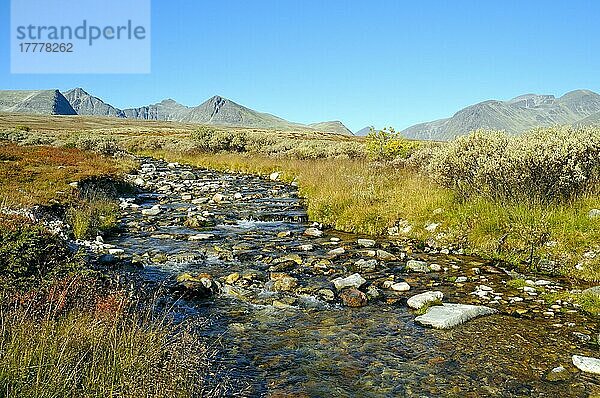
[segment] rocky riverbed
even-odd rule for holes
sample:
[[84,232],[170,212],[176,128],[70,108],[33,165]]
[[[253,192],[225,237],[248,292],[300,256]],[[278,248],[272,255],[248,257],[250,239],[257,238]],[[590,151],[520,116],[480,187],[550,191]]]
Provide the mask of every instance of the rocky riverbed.
[[[600,393],[600,377],[582,370],[580,357],[598,357],[598,321],[583,314],[575,305],[565,301],[544,299],[549,294],[573,290],[568,280],[514,274],[493,263],[463,255],[451,248],[417,250],[410,242],[392,239],[376,239],[331,231],[309,223],[295,185],[279,182],[277,173],[264,177],[218,172],[142,158],[142,168],[128,179],[142,190],[138,195],[121,199],[122,231],[109,238],[83,244],[99,255],[101,262],[131,265],[125,268],[149,285],[166,285],[183,316],[207,317],[211,325],[202,333],[221,337],[225,362],[232,377],[247,383],[247,396],[334,396],[345,397],[416,396],[491,396],[495,397],[546,396],[577,397]],[[518,277],[526,282],[520,285],[508,282]]]

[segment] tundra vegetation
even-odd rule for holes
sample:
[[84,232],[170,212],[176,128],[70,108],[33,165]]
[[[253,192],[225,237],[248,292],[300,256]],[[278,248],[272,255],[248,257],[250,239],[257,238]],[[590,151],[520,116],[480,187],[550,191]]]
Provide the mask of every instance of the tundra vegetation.
[[[157,309],[151,297],[145,297],[116,282],[109,271],[94,267],[87,263],[82,254],[73,252],[61,236],[51,231],[35,218],[51,216],[68,224],[62,231],[76,238],[94,237],[113,228],[117,224],[118,208],[109,189],[120,186],[115,181],[121,173],[135,166],[135,162],[125,157],[112,158],[74,148],[42,146],[20,146],[8,141],[0,141],[0,324],[0,395],[11,397],[90,397],[119,396],[142,397],[188,396],[205,393],[219,395],[219,387],[203,383],[212,364],[213,351],[208,344],[191,333],[189,324],[174,325],[165,314]],[[19,127],[9,134],[29,131]],[[102,151],[107,147],[93,146]]]
[[[27,115],[0,117],[0,203],[4,211],[35,207],[59,208],[74,238],[89,238],[110,231],[118,221],[117,208],[101,182],[136,166],[125,152],[232,172],[268,174],[278,171],[284,181],[297,182],[311,219],[340,230],[373,235],[390,235],[439,247],[461,248],[467,253],[502,260],[521,270],[559,274],[591,281],[600,281],[600,191],[600,128],[558,127],[539,129],[517,136],[495,131],[478,131],[446,143],[420,142],[404,139],[391,128],[372,132],[365,138],[307,132],[286,132],[217,128],[181,124],[117,122],[106,118],[58,118]],[[0,383],[13,396],[81,396],[83,390],[90,396],[181,396],[210,387],[197,385],[210,361],[210,351],[204,344],[193,344],[185,328],[172,326],[164,319],[157,319],[148,308],[139,315],[140,304],[122,288],[111,287],[105,274],[90,269],[81,258],[67,250],[63,241],[41,226],[18,215],[3,216],[0,232],[0,266],[2,270]],[[583,296],[575,298],[586,311],[597,315],[600,303]],[[512,283],[516,288],[525,282],[516,278]]]
[[[562,127],[542,128],[517,136],[495,131],[478,131],[446,143],[412,141],[403,138],[391,128],[371,132],[366,138],[308,132],[287,132],[250,129],[203,127],[183,124],[123,122],[122,129],[106,118],[84,118],[76,125],[71,118],[28,117],[24,122],[21,118],[0,120],[0,129],[5,128],[4,138],[23,144],[35,143],[100,151],[106,154],[115,154],[121,150],[221,170],[266,174],[277,170],[285,180],[298,182],[311,219],[344,231],[377,235],[397,234],[401,237],[440,246],[461,247],[465,252],[506,261],[519,269],[567,275],[592,281],[600,280],[599,251],[600,222],[594,209],[600,209],[598,187],[600,131],[597,127]],[[13,126],[31,124],[30,132]]]

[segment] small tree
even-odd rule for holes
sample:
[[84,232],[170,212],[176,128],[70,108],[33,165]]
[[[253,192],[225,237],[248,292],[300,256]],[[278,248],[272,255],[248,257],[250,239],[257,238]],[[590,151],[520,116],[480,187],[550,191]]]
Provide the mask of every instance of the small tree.
[[366,139],[366,147],[368,156],[371,160],[386,161],[390,161],[399,158],[408,158],[413,151],[418,147],[418,143],[410,141],[406,139],[392,127],[385,128],[381,130],[376,130],[371,127],[371,130]]

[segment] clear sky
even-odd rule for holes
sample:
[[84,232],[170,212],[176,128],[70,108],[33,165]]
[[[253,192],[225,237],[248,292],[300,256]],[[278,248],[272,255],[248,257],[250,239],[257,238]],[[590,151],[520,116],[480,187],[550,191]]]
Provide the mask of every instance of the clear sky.
[[529,92],[561,95],[570,90],[584,88],[600,92],[600,1],[524,1],[520,0],[486,1],[479,0],[429,1],[372,0],[368,1],[314,0],[153,0],[152,5],[152,73],[143,75],[11,75],[9,57],[9,0],[2,0],[0,12],[0,89],[29,89],[56,88],[64,90],[78,86],[118,107],[142,106],[170,97],[186,105],[197,105],[213,95],[218,94],[254,109],[275,114],[289,120],[303,123],[339,119],[354,131],[369,125],[404,128],[415,123],[449,116],[464,106],[491,98],[506,99]]

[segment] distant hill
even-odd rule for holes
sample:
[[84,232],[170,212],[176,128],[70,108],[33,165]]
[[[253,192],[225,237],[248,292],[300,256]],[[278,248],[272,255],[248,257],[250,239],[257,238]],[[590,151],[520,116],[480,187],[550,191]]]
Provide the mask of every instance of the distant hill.
[[371,131],[371,130],[375,128],[372,126],[368,126],[359,130],[354,133],[357,136],[367,136]]
[[166,99],[158,103],[138,108],[123,109],[123,112],[127,118],[147,120],[176,121],[181,121],[189,112],[190,108],[180,104],[171,99]]
[[77,114],[67,99],[57,90],[0,90],[0,111],[4,112],[27,113],[49,115],[75,115]]
[[584,123],[591,123],[594,119],[594,115],[600,112],[600,95],[588,90],[574,90],[556,99],[553,95],[544,95],[528,94],[519,96],[507,101],[491,100],[482,102],[465,108],[455,113],[452,117],[414,125],[402,131],[403,135],[410,138],[433,140],[447,140],[459,135],[463,135],[473,130],[484,128],[498,130],[504,130],[512,134],[518,134],[535,127]]
[[273,115],[256,111],[219,96],[214,96],[196,107],[189,107],[178,103],[170,98],[157,103],[136,108],[120,109],[90,94],[81,88],[76,88],[61,94],[58,90],[38,91],[18,91],[0,90],[0,111],[8,112],[45,114],[102,116],[146,120],[168,121],[194,123],[219,126],[259,128],[260,129],[276,129],[289,131],[298,130],[329,132],[351,135],[351,131],[338,121],[316,123],[309,125],[291,122]]
[[342,122],[338,121],[330,121],[326,122],[315,123],[309,124],[309,126],[319,131],[336,133],[346,135],[354,135]]

